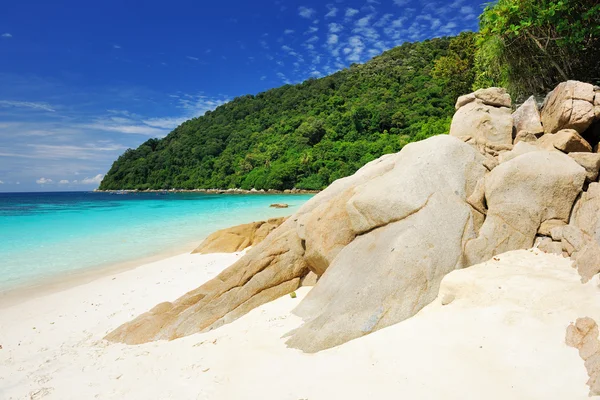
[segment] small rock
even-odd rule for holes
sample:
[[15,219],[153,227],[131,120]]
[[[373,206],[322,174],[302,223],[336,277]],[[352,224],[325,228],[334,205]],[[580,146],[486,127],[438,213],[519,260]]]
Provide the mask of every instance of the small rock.
[[600,153],[578,152],[572,152],[568,154],[580,165],[586,170],[586,177],[589,182],[594,182],[598,177],[600,169]]
[[278,209],[288,208],[289,206],[288,204],[282,203],[275,203],[270,205],[271,208],[280,208]]
[[534,135],[539,133],[543,133],[543,129],[537,104],[533,95],[527,100],[513,113],[513,125],[516,132],[520,132],[524,131],[529,132]]
[[518,132],[514,140],[514,144],[516,144],[520,142],[533,143],[537,142],[537,136],[533,133],[529,131],[525,131],[523,130]]
[[579,134],[575,129],[564,129],[552,134],[546,134],[539,138],[536,144],[546,149],[551,150],[556,149],[566,153],[577,152],[591,152],[593,147],[582,137]]
[[497,107],[511,107],[511,98],[504,88],[492,87],[491,88],[479,89],[473,93],[474,97],[482,101],[484,104]]

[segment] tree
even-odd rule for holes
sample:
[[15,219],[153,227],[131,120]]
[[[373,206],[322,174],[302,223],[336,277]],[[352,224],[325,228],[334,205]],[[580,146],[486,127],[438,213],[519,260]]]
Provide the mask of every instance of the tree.
[[443,80],[447,88],[456,97],[469,92],[474,82],[474,61],[476,48],[475,47],[475,41],[476,35],[472,32],[464,32],[450,40],[449,47],[449,55],[440,57],[436,60],[432,72],[433,76]]
[[600,82],[600,63],[597,59],[600,55],[600,3],[596,0],[500,0],[495,4],[487,6],[480,18],[480,33],[477,40],[476,69],[475,88],[494,85],[507,87],[513,95],[520,96],[547,92],[562,80],[575,79],[591,82]]

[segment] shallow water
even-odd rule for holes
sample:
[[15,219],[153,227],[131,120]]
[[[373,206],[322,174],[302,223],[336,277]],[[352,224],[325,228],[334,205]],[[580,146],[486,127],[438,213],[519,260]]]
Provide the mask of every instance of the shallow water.
[[[110,193],[72,192],[68,193],[0,193],[0,290],[53,276],[154,256],[175,248],[198,243],[209,234],[219,229],[238,224],[278,216],[292,215],[312,195],[213,195],[197,193],[141,193],[121,195]],[[287,209],[268,208],[271,203],[286,203],[291,206]]]

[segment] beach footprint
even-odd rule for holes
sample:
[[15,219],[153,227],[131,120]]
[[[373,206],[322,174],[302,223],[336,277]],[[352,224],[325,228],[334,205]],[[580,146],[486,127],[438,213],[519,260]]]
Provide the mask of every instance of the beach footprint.
[[55,389],[51,387],[44,387],[37,390],[30,392],[29,395],[30,400],[35,400],[40,399],[47,396],[48,395]]

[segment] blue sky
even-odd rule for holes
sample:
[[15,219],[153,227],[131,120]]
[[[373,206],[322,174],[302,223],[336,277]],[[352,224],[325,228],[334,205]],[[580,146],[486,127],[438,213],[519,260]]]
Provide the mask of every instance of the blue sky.
[[218,1],[81,1],[20,0],[0,3],[0,191],[90,190],[95,188],[114,160],[127,148],[137,146],[151,137],[163,137],[179,124],[238,96],[329,74],[355,63],[364,62],[383,51],[407,41],[413,41],[477,29],[477,18],[483,7],[483,2],[468,0],[436,1],[395,0],[267,1],[222,0]]

